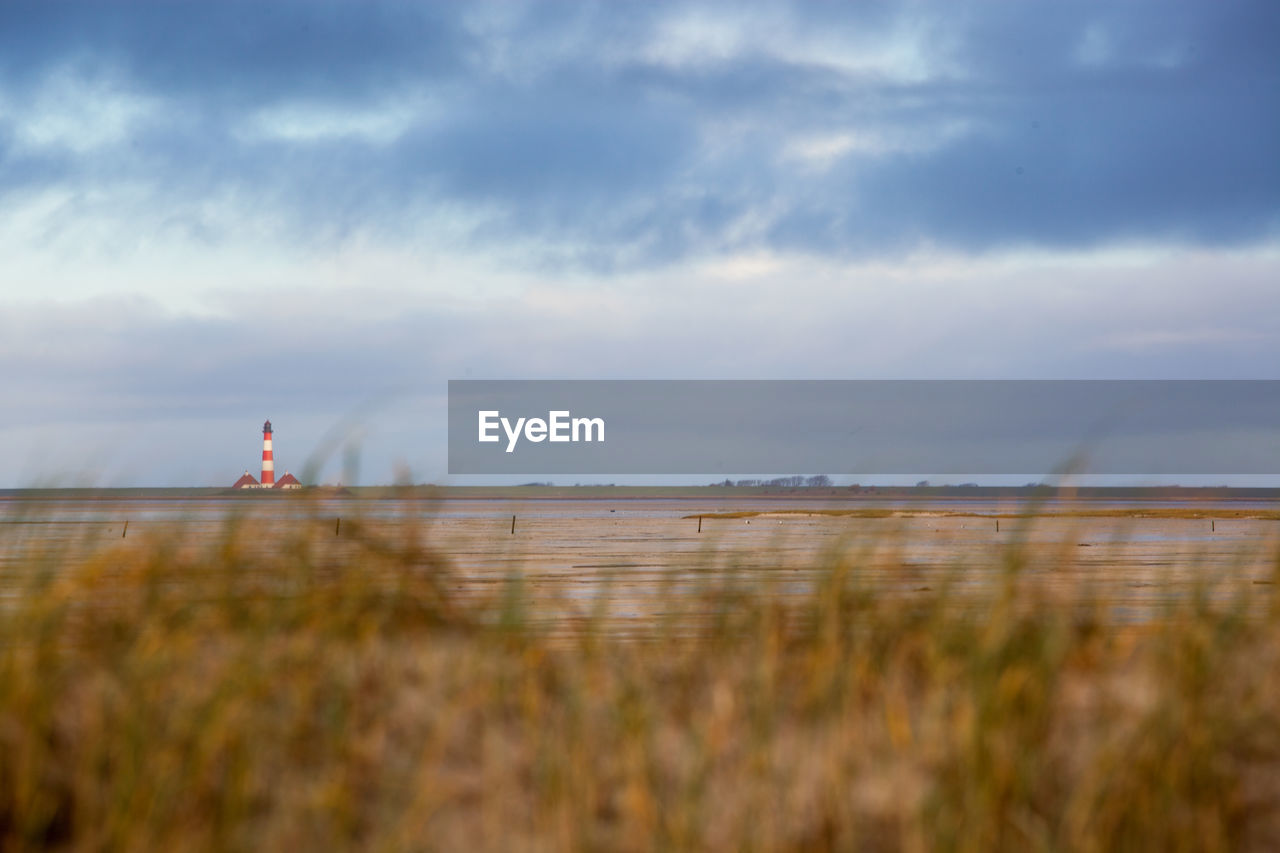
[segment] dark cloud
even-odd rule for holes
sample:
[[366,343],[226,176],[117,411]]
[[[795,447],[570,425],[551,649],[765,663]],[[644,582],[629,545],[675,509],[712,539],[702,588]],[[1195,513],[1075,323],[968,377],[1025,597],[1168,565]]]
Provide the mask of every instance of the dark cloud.
[[1122,92],[1058,99],[1051,108],[1029,97],[1009,105],[994,127],[929,151],[888,156],[870,168],[852,161],[829,177],[840,190],[809,210],[797,205],[779,224],[774,238],[792,244],[872,251],[877,247],[905,247],[919,240],[978,250],[1017,244],[1074,248],[1125,240],[1212,244],[1245,243],[1274,237],[1280,216],[1280,160],[1269,155],[1280,143],[1272,118],[1251,113],[1249,98],[1229,93],[1220,97],[1164,91],[1137,98]]
[[[1280,10],[1272,3],[909,4],[893,9],[875,4],[700,8],[704,18],[748,33],[728,50],[661,61],[663,22],[688,7],[641,4],[413,5],[231,2],[214,4],[11,3],[0,6],[0,86],[10,102],[23,102],[56,72],[109,67],[132,90],[161,102],[124,137],[79,154],[17,146],[14,127],[0,126],[0,190],[54,184],[149,186],[148,207],[179,209],[192,198],[230,192],[258,213],[269,212],[283,234],[331,237],[364,228],[416,237],[423,213],[451,205],[477,223],[472,238],[481,244],[524,240],[598,264],[647,263],[730,248],[793,247],[845,255],[901,251],[924,243],[977,251],[1008,246],[1086,247],[1126,240],[1219,245],[1274,239],[1280,218],[1280,53]],[[299,139],[247,133],[260,110],[291,105],[347,112],[401,105],[405,126],[384,136],[338,133]],[[854,146],[814,165],[787,156],[799,139],[844,134],[888,140],[874,151]],[[884,62],[859,67],[860,52],[914,37],[919,68],[897,76]],[[828,55],[804,56],[805,41],[822,38]],[[847,63],[833,62],[829,45],[847,44]],[[771,39],[772,20],[784,20],[786,32]]]
[[638,105],[631,108],[601,99],[567,108],[564,104],[525,104],[491,101],[489,108],[461,118],[448,128],[422,130],[397,147],[405,172],[431,175],[449,195],[540,206],[548,202],[580,203],[590,199],[624,198],[651,189],[655,180],[668,180],[692,142],[687,121]]
[[127,75],[145,88],[206,103],[254,103],[282,97],[317,97],[350,101],[376,94],[384,88],[458,69],[470,45],[448,5],[293,1],[265,4],[241,0],[213,3],[174,3],[163,0],[145,0],[120,6],[90,0],[43,2],[20,0],[0,5],[0,74],[19,85],[35,82],[50,71],[80,64],[96,71],[106,67]]

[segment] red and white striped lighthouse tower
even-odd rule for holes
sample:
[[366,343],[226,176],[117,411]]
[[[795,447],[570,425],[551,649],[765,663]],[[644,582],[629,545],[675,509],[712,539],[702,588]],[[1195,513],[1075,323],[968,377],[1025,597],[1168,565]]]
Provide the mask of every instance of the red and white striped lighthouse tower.
[[271,488],[274,484],[274,469],[272,443],[272,425],[268,419],[263,426],[263,445],[261,485],[266,488]]

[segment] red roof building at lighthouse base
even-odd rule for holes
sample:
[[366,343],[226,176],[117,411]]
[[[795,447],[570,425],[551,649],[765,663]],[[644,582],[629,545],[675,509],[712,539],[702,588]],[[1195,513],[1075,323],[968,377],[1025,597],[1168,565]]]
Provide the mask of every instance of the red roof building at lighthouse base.
[[277,480],[271,488],[276,489],[302,489],[302,485],[291,473],[287,472],[284,476]]

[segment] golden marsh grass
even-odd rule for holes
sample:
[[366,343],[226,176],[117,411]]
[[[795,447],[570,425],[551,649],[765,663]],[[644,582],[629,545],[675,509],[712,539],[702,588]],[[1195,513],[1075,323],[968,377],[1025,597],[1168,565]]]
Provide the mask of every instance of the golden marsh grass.
[[[181,520],[56,538],[7,530],[0,568],[0,849],[738,850],[1267,849],[1280,841],[1280,549],[1261,537],[1226,572],[1189,551],[1143,575],[1160,594],[1135,613],[1104,565],[1083,562],[1079,530],[1036,539],[1037,519],[949,564],[922,566],[912,550],[920,530],[889,525],[855,537],[831,535],[817,551],[787,552],[784,533],[740,543],[724,532],[661,562],[617,557],[639,549],[620,520],[612,558],[556,570],[517,550],[452,538],[438,519],[343,516],[340,536],[327,506],[301,504],[307,511],[286,523],[236,511],[196,536]],[[1136,528],[1121,526],[1098,551],[1120,555]]]

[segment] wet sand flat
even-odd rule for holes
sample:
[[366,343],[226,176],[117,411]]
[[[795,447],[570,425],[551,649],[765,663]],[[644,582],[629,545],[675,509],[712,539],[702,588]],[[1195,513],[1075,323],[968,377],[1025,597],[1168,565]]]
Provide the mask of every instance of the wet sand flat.
[[710,577],[727,571],[775,586],[777,594],[810,595],[812,575],[833,560],[844,560],[877,594],[926,595],[944,589],[983,593],[996,588],[1011,549],[1024,556],[1024,572],[1068,599],[1086,594],[1109,600],[1114,616],[1122,621],[1151,619],[1161,606],[1186,596],[1199,582],[1210,581],[1219,594],[1272,582],[1280,539],[1280,522],[1272,519],[1133,518],[1124,516],[1002,518],[974,515],[955,517],[921,506],[881,519],[798,513],[792,505],[784,515],[752,502],[759,515],[747,518],[696,517],[706,505],[620,507],[611,512],[592,502],[549,510],[536,506],[509,506],[516,518],[515,533],[510,533],[510,514],[457,518],[442,516],[429,522],[432,534],[468,580],[493,580],[515,572],[534,588],[590,600],[607,584],[612,600],[637,615],[653,615],[644,602],[672,588],[696,589]]
[[659,616],[677,594],[696,592],[731,576],[740,582],[769,584],[776,595],[811,596],[815,578],[834,563],[848,566],[873,593],[898,596],[963,593],[978,601],[998,587],[1012,554],[1018,554],[1021,574],[1068,600],[1105,598],[1115,621],[1146,622],[1207,581],[1218,595],[1243,594],[1274,581],[1280,533],[1274,507],[1131,505],[1079,502],[1030,508],[995,502],[944,502],[860,506],[853,514],[829,501],[712,500],[696,498],[602,500],[473,500],[442,502],[411,500],[296,500],[237,503],[215,500],[175,503],[151,501],[98,501],[6,509],[0,524],[0,566],[22,550],[62,543],[81,549],[129,547],[163,531],[179,531],[182,540],[196,547],[226,534],[229,524],[258,529],[257,546],[269,550],[288,531],[307,528],[317,537],[368,535],[415,539],[445,556],[457,595],[491,594],[497,586],[518,578],[533,605],[545,607],[548,619],[604,610],[616,618],[642,621]]

